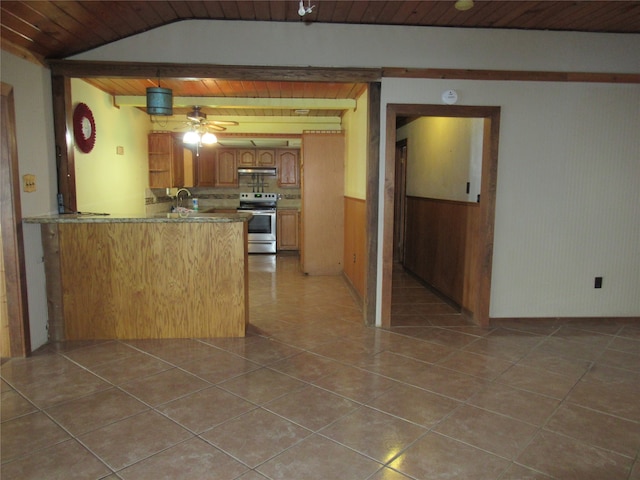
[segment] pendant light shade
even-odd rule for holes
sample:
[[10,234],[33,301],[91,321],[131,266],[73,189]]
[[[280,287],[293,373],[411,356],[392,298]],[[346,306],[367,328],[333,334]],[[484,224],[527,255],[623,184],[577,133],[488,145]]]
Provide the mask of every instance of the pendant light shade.
[[198,144],[200,141],[200,136],[197,132],[193,131],[189,131],[184,134],[183,138],[183,142],[189,144]]
[[172,104],[172,90],[170,89],[158,87],[150,87],[146,89],[146,102],[147,114],[152,115],[169,116],[173,115]]

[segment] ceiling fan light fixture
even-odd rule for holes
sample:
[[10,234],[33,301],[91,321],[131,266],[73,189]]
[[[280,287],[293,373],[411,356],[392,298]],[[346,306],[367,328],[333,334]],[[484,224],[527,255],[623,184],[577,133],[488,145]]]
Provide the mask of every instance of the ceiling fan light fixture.
[[454,5],[455,8],[460,11],[466,11],[474,7],[474,1],[472,0],[457,0]]
[[146,110],[149,115],[165,116],[169,116],[173,115],[172,100],[172,90],[170,89],[158,87],[150,87],[146,89]]
[[210,132],[206,132],[202,135],[201,140],[202,144],[209,145],[217,143],[217,139],[216,135]]
[[198,144],[200,141],[200,137],[197,132],[193,131],[189,131],[184,134],[183,138],[183,142],[187,144]]

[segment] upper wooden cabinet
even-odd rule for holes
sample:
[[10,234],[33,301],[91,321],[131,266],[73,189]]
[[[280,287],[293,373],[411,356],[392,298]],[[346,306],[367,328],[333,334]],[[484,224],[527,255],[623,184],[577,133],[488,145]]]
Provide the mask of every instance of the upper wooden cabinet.
[[183,151],[184,147],[180,138],[170,132],[151,132],[148,137],[149,188],[156,188],[180,187],[184,186],[184,156]]
[[299,149],[279,149],[275,151],[278,171],[278,185],[282,188],[300,188],[300,174]]
[[218,148],[217,153],[217,160],[215,163],[216,167],[215,182],[215,187],[238,187],[237,164],[237,149],[227,148]]
[[203,146],[197,150],[197,156],[195,157],[196,173],[196,180],[195,185],[199,187],[216,187],[216,147],[208,146]]
[[237,167],[246,167],[255,166],[256,162],[256,153],[255,149],[239,149],[237,152]]
[[276,154],[274,149],[237,149],[237,167],[250,167],[254,166],[269,167],[276,167]]
[[271,167],[276,167],[276,152],[273,150],[256,150],[256,166]]

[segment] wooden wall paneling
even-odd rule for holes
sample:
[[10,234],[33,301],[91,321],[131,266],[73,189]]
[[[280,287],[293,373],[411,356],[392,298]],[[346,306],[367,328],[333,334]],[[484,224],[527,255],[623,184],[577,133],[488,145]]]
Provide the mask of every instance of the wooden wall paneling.
[[111,249],[108,225],[80,224],[59,224],[60,258],[64,317],[65,321],[65,337],[69,340],[92,339],[116,339],[116,321],[118,313],[114,307],[114,281],[117,288],[117,273],[111,269]]
[[366,200],[345,197],[345,220],[344,263],[344,272],[359,295],[362,300],[365,295],[365,277],[367,261],[366,250],[367,245],[366,224]]
[[344,224],[344,159],[345,149],[344,134],[340,132],[303,133],[304,177],[309,180],[304,182],[302,190],[302,206],[303,212],[302,227],[303,231],[302,268],[305,273],[313,275],[337,275],[343,272]]
[[245,240],[246,236],[246,222],[216,223],[116,223],[62,225],[60,237],[66,337],[70,339],[114,338],[177,338],[234,337],[243,336],[248,314],[245,296],[247,292]]
[[476,292],[475,278],[478,261],[478,242],[477,237],[479,213],[479,205],[474,203],[459,202],[413,197],[407,197],[407,238],[405,256],[405,267],[466,310],[473,311]]
[[59,231],[59,226],[56,224],[41,224],[41,237],[43,246],[47,301],[48,321],[48,333],[50,341],[61,341],[65,339],[63,303],[63,295],[61,273]]

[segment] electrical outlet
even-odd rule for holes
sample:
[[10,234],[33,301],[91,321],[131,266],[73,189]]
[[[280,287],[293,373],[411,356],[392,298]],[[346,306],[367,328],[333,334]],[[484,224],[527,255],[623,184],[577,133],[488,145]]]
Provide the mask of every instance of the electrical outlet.
[[24,175],[23,176],[23,190],[26,192],[35,192],[36,190],[36,179],[35,175],[31,174],[26,174]]
[[124,155],[124,147],[122,146],[117,146],[116,149],[116,154],[119,155]]
[[594,284],[594,288],[598,289],[602,288],[603,277],[595,277]]

